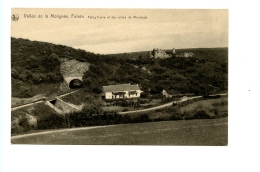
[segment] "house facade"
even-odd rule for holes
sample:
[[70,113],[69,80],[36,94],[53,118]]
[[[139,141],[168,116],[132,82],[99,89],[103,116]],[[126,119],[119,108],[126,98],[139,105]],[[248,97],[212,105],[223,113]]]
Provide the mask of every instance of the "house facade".
[[102,89],[103,94],[106,100],[121,99],[135,98],[139,98],[142,91],[141,91],[139,86],[137,85],[123,84],[119,84],[117,85],[113,85],[103,86]]

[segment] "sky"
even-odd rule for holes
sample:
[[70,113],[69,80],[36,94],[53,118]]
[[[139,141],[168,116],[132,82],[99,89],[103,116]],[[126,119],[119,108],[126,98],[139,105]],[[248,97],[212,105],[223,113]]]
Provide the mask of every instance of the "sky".
[[[69,9],[33,8],[29,9],[23,8],[12,8],[12,14],[19,14],[19,21],[11,21],[11,36],[17,38],[23,38],[31,40],[41,41],[64,45],[85,50],[91,52],[102,54],[107,54],[131,52],[144,51],[152,50],[154,48],[167,49],[178,48],[200,48],[223,47],[228,47],[228,10],[223,9],[219,10],[209,9],[196,10],[186,9],[106,9]],[[63,16],[65,15],[69,18],[59,18],[55,16]],[[82,18],[73,18],[77,15]]]

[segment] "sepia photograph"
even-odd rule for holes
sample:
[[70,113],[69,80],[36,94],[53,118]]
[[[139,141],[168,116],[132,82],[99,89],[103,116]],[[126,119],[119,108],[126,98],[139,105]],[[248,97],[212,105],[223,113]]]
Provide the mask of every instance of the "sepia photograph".
[[50,145],[127,145],[180,146],[228,146],[228,107],[229,17],[229,9],[148,9],[62,8],[12,8],[10,17],[11,29],[11,50],[10,54],[11,66],[11,144]]

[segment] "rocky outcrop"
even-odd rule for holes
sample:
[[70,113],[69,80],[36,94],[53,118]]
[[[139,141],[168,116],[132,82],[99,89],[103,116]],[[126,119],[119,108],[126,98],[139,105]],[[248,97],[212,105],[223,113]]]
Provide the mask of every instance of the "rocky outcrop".
[[85,72],[89,70],[89,65],[91,65],[87,62],[80,62],[76,60],[72,59],[74,60],[65,60],[61,63],[60,67],[60,71],[63,76],[78,75],[83,76]]
[[[60,71],[64,79],[67,89],[78,88],[82,87],[82,83],[83,77],[85,72],[89,70],[89,68],[90,64],[87,62],[80,62],[76,60],[75,59],[71,60],[65,58],[61,60]],[[64,91],[64,88],[63,89]]]

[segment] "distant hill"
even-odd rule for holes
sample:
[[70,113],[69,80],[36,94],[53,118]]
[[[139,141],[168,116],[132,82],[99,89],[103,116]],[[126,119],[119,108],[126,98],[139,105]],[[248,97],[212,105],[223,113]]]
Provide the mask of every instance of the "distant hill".
[[[180,49],[176,49],[176,55],[181,54],[185,52],[193,52],[198,58],[202,59],[206,59],[210,61],[227,61],[228,49],[227,47],[222,47],[220,48],[194,48]],[[107,54],[109,55],[122,58],[132,58],[136,59],[141,58],[148,58],[149,56],[149,52],[153,50],[148,50],[150,51],[131,52],[125,53],[111,54]],[[172,51],[172,49],[164,49],[165,52],[170,54]]]
[[[149,58],[149,51],[134,52],[128,53],[110,54],[106,55],[104,59],[100,59],[100,62],[98,66],[92,66],[92,70],[90,70],[87,76],[88,84],[94,92],[99,93],[101,92],[101,85],[121,83],[128,83],[139,84],[146,94],[160,94],[163,89],[177,94],[182,93],[205,94],[219,92],[225,92],[228,88],[228,48],[197,48],[193,49],[177,49],[175,54],[179,54],[187,52],[192,52],[196,57],[174,57],[163,59],[153,59]],[[173,50],[165,50],[166,52]]]
[[149,56],[149,51],[141,51],[139,52],[130,52],[126,53],[110,54],[106,54],[108,55],[121,58],[135,58],[133,59],[142,58],[148,58]]

